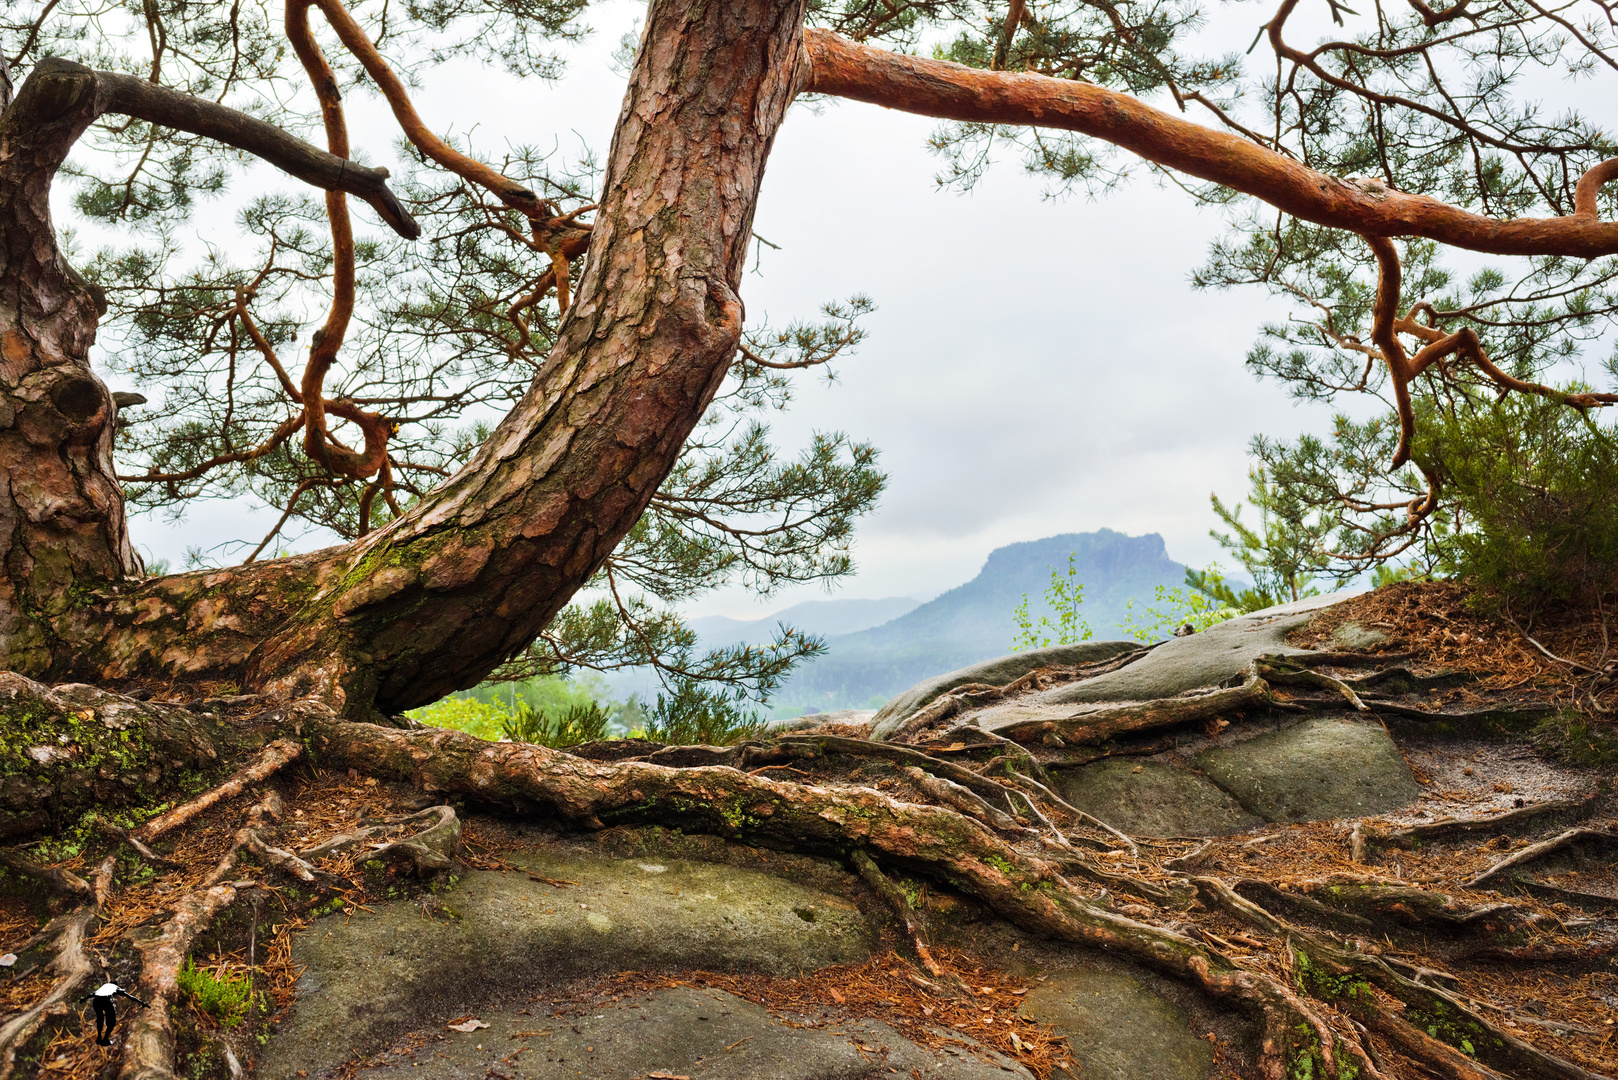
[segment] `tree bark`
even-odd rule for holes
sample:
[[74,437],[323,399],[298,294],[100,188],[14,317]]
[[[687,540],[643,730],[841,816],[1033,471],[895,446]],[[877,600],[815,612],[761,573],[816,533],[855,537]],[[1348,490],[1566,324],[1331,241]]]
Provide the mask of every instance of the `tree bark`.
[[[130,541],[122,497],[110,459],[116,404],[88,361],[104,299],[67,263],[57,244],[49,204],[52,181],[73,145],[94,119],[116,112],[209,137],[255,154],[313,185],[350,192],[368,201],[391,227],[408,237],[420,229],[385,185],[387,172],[349,163],[242,113],[122,74],[98,72],[63,60],[44,59],[0,117],[0,667],[37,675],[73,669],[93,679],[116,677],[117,666],[73,664],[74,656],[99,637],[108,609],[98,605],[144,574]],[[161,645],[183,669],[187,647],[172,638]],[[210,628],[205,612],[182,623],[187,633]],[[147,601],[135,614],[150,621],[159,609]],[[268,572],[272,584],[284,584],[287,567]],[[202,585],[204,600],[217,583]]]
[[1200,125],[1152,107],[1128,95],[1091,84],[1033,74],[978,70],[945,61],[898,54],[850,41],[827,31],[810,29],[805,36],[811,74],[808,90],[934,117],[974,122],[1037,126],[1083,133],[1130,151],[1157,164],[1252,195],[1302,220],[1372,236],[1421,236],[1469,250],[1506,255],[1562,255],[1593,258],[1618,252],[1618,223],[1597,220],[1596,191],[1618,175],[1618,158],[1591,168],[1578,183],[1573,216],[1500,220],[1472,213],[1430,197],[1395,191],[1377,180],[1332,177],[1241,137]]
[[358,543],[295,559],[160,579],[67,611],[51,625],[65,647],[23,669],[55,679],[210,678],[287,697],[318,696],[355,716],[394,713],[476,683],[505,658],[526,647],[603,562],[650,501],[727,372],[743,327],[740,283],[758,191],[770,145],[799,83],[802,24],[801,4],[751,0],[715,6],[672,0],[653,6],[611,150],[586,273],[553,351],[524,398],[457,475],[404,517]]
[[114,477],[111,451],[115,406],[106,386],[90,371],[89,356],[99,312],[95,292],[66,262],[56,244],[49,206],[50,184],[71,147],[96,116],[93,74],[76,66],[46,59],[0,118],[0,634],[6,666],[26,670],[48,664],[55,646],[51,623],[89,589],[142,573],[141,563],[130,543],[120,489]]
[[0,497],[4,570],[0,584],[0,665],[48,680],[221,682],[289,698],[316,696],[354,718],[397,713],[474,684],[529,643],[597,569],[648,504],[725,375],[739,340],[743,309],[737,291],[765,160],[788,103],[804,88],[948,118],[1057,127],[1091,134],[1182,172],[1239,188],[1303,218],[1372,235],[1422,235],[1479,251],[1589,255],[1618,252],[1618,225],[1596,219],[1595,192],[1618,168],[1598,165],[1579,184],[1578,212],[1566,218],[1495,221],[1432,200],[1326,176],[1237,137],[1203,128],[1097,86],[899,56],[801,27],[801,0],[660,1],[652,6],[612,146],[585,277],[562,322],[556,346],[524,398],[457,475],[403,517],[355,544],[268,563],[140,581],[107,457],[112,403],[83,361],[94,327],[94,300],[56,252],[44,198],[52,171],[98,109],[118,109],[246,148],[317,185],[360,193],[400,232],[412,234],[377,173],[334,158],[237,115],[124,77],[43,62],[2,122],[24,154],[8,149],[0,179],[8,220],[3,287],[15,295],[18,372],[7,385],[0,439],[9,487]]
[[765,160],[796,86],[802,33],[800,3],[745,0],[719,5],[670,0],[652,5],[609,156],[587,272],[562,324],[557,344],[527,394],[459,473],[406,516],[345,552],[340,569],[283,633],[265,644],[249,664],[248,683],[271,692],[323,695],[341,709],[395,711],[429,702],[480,680],[496,663],[526,647],[603,562],[653,497],[728,370],[740,337],[743,307],[737,295]]

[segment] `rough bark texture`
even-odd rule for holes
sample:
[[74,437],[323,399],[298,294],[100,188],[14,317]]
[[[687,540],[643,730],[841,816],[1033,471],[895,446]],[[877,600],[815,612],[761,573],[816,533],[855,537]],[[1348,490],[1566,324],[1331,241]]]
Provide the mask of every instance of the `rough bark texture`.
[[[385,185],[386,172],[344,161],[242,113],[118,73],[98,72],[60,59],[41,60],[0,119],[0,666],[25,673],[105,679],[127,674],[119,660],[140,651],[149,666],[182,672],[212,665],[219,655],[244,657],[241,642],[210,648],[209,632],[243,633],[254,645],[268,634],[288,579],[305,577],[306,560],[260,572],[223,627],[211,605],[220,582],[210,575],[181,575],[177,583],[137,596],[143,568],[130,543],[121,492],[110,460],[116,405],[106,387],[88,366],[103,300],[62,258],[48,207],[52,182],[72,146],[94,120],[107,113],[129,115],[219,140],[255,154],[313,185],[356,193],[401,235],[416,236],[420,229]],[[110,619],[159,624],[128,639],[103,639]],[[161,620],[176,593],[189,601],[180,620]],[[182,636],[201,635],[197,657]]]
[[609,157],[588,269],[550,358],[525,397],[457,476],[408,515],[345,553],[343,568],[299,613],[293,626],[264,645],[249,665],[250,684],[296,696],[317,692],[338,705],[391,712],[426,703],[477,681],[500,660],[525,647],[596,570],[643,511],[721,382],[739,341],[743,311],[737,294],[765,158],[792,95],[801,35],[801,7],[756,0],[718,6],[678,0],[653,6]]
[[190,707],[158,702],[137,702],[84,684],[48,688],[11,672],[0,673],[0,840],[66,827],[89,807],[111,810],[147,801],[153,791],[182,787],[187,773],[212,772],[222,759],[235,762],[263,742],[264,729],[283,720],[287,710],[273,710],[262,715],[265,727],[224,723],[214,708],[202,703]]
[[1468,250],[1509,255],[1558,254],[1591,258],[1618,252],[1618,223],[1600,222],[1596,216],[1596,190],[1618,170],[1611,162],[1596,166],[1578,184],[1577,213],[1564,218],[1498,220],[1468,212],[1429,197],[1393,191],[1380,181],[1329,176],[1235,135],[1205,127],[1154,108],[1130,96],[1090,84],[1033,74],[977,70],[945,61],[898,54],[847,40],[825,30],[807,31],[811,91],[935,117],[974,122],[1037,126],[1081,132],[1121,147],[1168,168],[1256,196],[1275,207],[1307,221],[1375,236],[1422,236]]
[[56,244],[49,206],[50,184],[73,144],[97,115],[94,74],[74,65],[44,60],[0,119],[0,640],[6,667],[39,670],[49,664],[54,648],[51,621],[80,599],[85,591],[143,572],[129,539],[121,491],[114,477],[111,452],[115,406],[108,388],[90,371],[88,352],[94,340],[98,302],[90,287],[69,267]]
[[475,683],[504,658],[526,646],[597,568],[643,511],[727,372],[743,325],[738,287],[763,168],[776,130],[795,91],[801,47],[801,6],[755,0],[728,5],[660,4],[653,8],[610,155],[588,272],[564,322],[558,344],[528,393],[466,467],[407,516],[356,545],[263,565],[160,579],[61,614],[51,628],[70,647],[6,660],[17,668],[57,679],[210,678],[293,697],[315,694],[359,715],[403,710]]

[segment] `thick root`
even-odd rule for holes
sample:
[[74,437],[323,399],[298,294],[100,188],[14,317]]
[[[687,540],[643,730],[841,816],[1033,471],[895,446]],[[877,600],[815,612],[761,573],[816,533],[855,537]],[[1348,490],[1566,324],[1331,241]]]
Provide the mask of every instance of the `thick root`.
[[[835,788],[781,783],[726,768],[675,769],[638,762],[600,764],[530,744],[492,744],[455,731],[408,731],[334,721],[313,735],[323,760],[336,767],[356,767],[497,805],[545,810],[586,827],[651,820],[754,841],[838,851],[853,843],[912,868],[922,868],[985,902],[1003,918],[1037,934],[1122,954],[1198,986],[1220,1000],[1261,1018],[1272,1032],[1316,1031],[1307,1049],[1277,1035],[1262,1063],[1265,1080],[1283,1080],[1290,1060],[1305,1052],[1316,1058],[1327,1075],[1335,1073],[1344,1043],[1291,989],[1262,972],[1246,969],[1185,935],[1128,918],[1090,900],[1063,877],[1056,864],[1007,844],[978,822],[944,808],[899,802],[871,788]],[[1362,1048],[1349,1042],[1346,1052],[1363,1074],[1373,1069]]]
[[946,973],[932,955],[924,926],[902,891],[885,876],[866,852],[856,848],[850,855],[850,860],[863,880],[886,901],[894,912],[922,963],[934,978],[944,978]]
[[192,892],[176,903],[172,917],[150,937],[134,939],[135,947],[142,960],[141,995],[150,1006],[138,1012],[131,1023],[124,1044],[119,1080],[175,1080],[175,1042],[170,1013],[178,987],[178,976],[189,955],[196,936],[206,930],[216,916],[238,898],[240,884],[219,884]]
[[311,862],[351,849],[376,837],[397,833],[403,826],[425,822],[427,826],[400,839],[385,844],[368,853],[368,858],[411,863],[423,874],[431,874],[451,868],[459,856],[461,848],[461,825],[453,807],[442,805],[428,808],[414,814],[370,823],[356,832],[339,834],[299,852],[299,859]]
[[[1592,1072],[1541,1051],[1481,1017],[1456,996],[1433,985],[1404,977],[1378,956],[1353,951],[1289,923],[1243,897],[1217,878],[1194,878],[1204,900],[1253,926],[1285,940],[1296,955],[1295,968],[1301,984],[1338,1002],[1362,1022],[1379,1029],[1390,1016],[1369,991],[1372,986],[1404,1003],[1407,1018],[1438,1028],[1469,1044],[1478,1061],[1522,1080],[1601,1080]],[[1435,1059],[1429,1063],[1439,1067],[1444,1061]]]
[[54,939],[54,955],[47,969],[56,977],[50,991],[30,1008],[0,1024],[0,1080],[8,1080],[15,1068],[17,1052],[38,1032],[47,1015],[67,1012],[67,1005],[91,980],[97,969],[85,952],[85,943],[109,896],[115,860],[110,855],[97,868],[88,887],[90,895],[85,903],[52,921],[34,940],[41,943]]
[[260,782],[303,755],[303,745],[297,741],[282,739],[269,744],[249,763],[220,784],[194,799],[148,821],[132,833],[133,838],[148,845],[172,829],[189,821],[221,801],[236,797],[250,784]]
[[1509,872],[1560,850],[1574,845],[1587,843],[1610,847],[1618,846],[1618,835],[1598,830],[1575,828],[1566,831],[1553,838],[1531,845],[1499,861],[1466,883],[1468,888],[1476,888],[1503,876]]

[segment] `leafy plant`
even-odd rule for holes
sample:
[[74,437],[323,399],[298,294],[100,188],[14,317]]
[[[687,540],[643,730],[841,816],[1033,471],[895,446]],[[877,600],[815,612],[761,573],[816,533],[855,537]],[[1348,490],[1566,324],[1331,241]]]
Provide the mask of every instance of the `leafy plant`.
[[485,702],[466,697],[455,696],[446,698],[422,708],[409,711],[406,715],[417,722],[436,727],[458,730],[493,742],[501,737],[503,724],[510,718],[510,713],[501,703]]
[[188,961],[178,974],[177,987],[191,1000],[195,1007],[225,1027],[233,1027],[245,1019],[253,1001],[252,980],[248,975],[233,975],[226,973],[218,976],[206,969],[196,967],[194,961]]
[[537,711],[522,702],[515,714],[502,721],[502,735],[509,741],[539,744],[553,748],[561,748],[599,740],[606,737],[610,718],[608,712],[597,702],[574,705],[559,713]]
[[1249,470],[1250,489],[1249,498],[1259,518],[1255,529],[1241,520],[1242,502],[1227,507],[1216,494],[1210,496],[1213,510],[1231,532],[1210,531],[1210,535],[1241,564],[1254,581],[1254,586],[1237,594],[1221,580],[1208,577],[1214,571],[1187,572],[1187,584],[1226,605],[1249,612],[1319,594],[1309,583],[1326,563],[1322,553],[1338,522],[1333,514],[1310,506],[1293,486],[1272,483],[1262,466]]
[[1066,574],[1055,568],[1051,568],[1051,580],[1044,593],[1045,602],[1055,616],[1055,621],[1042,614],[1036,621],[1029,613],[1029,599],[1026,593],[1012,615],[1019,632],[1011,647],[1011,651],[1049,647],[1053,645],[1067,645],[1090,639],[1094,635],[1089,625],[1079,618],[1078,612],[1083,602],[1084,585],[1077,580],[1076,554],[1069,554]]
[[1127,637],[1140,641],[1161,640],[1188,623],[1197,633],[1242,613],[1244,609],[1237,604],[1225,603],[1214,590],[1231,591],[1216,564],[1202,571],[1187,571],[1187,586],[1156,586],[1153,604],[1144,608],[1138,617],[1135,612],[1136,602],[1133,598],[1126,602],[1126,616],[1118,625]]
[[656,703],[649,708],[644,736],[652,741],[678,745],[731,745],[756,736],[763,726],[763,719],[754,711],[742,712],[743,698],[736,694],[709,688],[685,679],[675,687],[672,696],[659,693]]
[[601,700],[606,685],[591,676],[566,678],[554,675],[511,682],[487,683],[408,713],[409,718],[433,726],[460,730],[492,742],[503,738],[517,740],[524,730],[538,737],[520,739],[557,747],[608,737],[613,731],[625,731],[640,724],[643,716],[637,704]]
[[1530,617],[1543,606],[1567,602],[1592,608],[1618,588],[1618,472],[1618,440],[1611,429],[1554,401],[1517,394],[1501,400],[1476,394],[1473,399],[1433,411],[1426,438],[1417,443],[1418,459],[1442,479],[1443,489],[1463,525],[1434,541],[1442,562],[1509,602],[1519,617]]

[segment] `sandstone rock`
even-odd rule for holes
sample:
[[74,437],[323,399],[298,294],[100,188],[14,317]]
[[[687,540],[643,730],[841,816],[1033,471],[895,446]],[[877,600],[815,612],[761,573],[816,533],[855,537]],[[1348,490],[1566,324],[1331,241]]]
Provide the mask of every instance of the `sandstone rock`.
[[1263,819],[1245,809],[1236,799],[1206,778],[1173,763],[1121,757],[1055,773],[1060,794],[1070,803],[1131,836],[1215,836],[1238,832],[1262,823]]
[[1055,973],[1030,992],[1023,1012],[1067,1035],[1083,1080],[1205,1080],[1213,1069],[1214,1055],[1212,1046],[1191,1029],[1190,1018],[1178,1006],[1128,975],[1102,970]]
[[1339,592],[1270,608],[1218,624],[1202,632],[1168,640],[1140,660],[1121,669],[1030,696],[1029,704],[1057,704],[1112,701],[1140,701],[1174,696],[1196,688],[1217,685],[1240,675],[1251,661],[1262,654],[1291,655],[1306,651],[1287,644],[1285,635],[1307,624],[1315,611],[1335,604],[1358,593]]
[[969,683],[983,683],[999,687],[1008,684],[1037,667],[1087,664],[1106,660],[1141,647],[1139,643],[1128,641],[1087,641],[1076,644],[1024,651],[995,658],[923,681],[891,699],[876,714],[869,737],[881,742],[907,718],[942,694]]
[[572,856],[558,858],[508,855],[509,861],[538,876],[581,884],[557,888],[519,873],[471,872],[435,906],[396,902],[373,905],[375,912],[320,919],[297,938],[293,961],[305,969],[298,983],[299,1000],[258,1066],[261,1080],[292,1080],[301,1068],[312,1076],[375,1048],[407,1029],[481,1008],[501,995],[589,973],[682,968],[784,974],[866,959],[875,938],[855,906],[844,898],[756,871],[689,861]]
[[[1025,1068],[985,1047],[951,1052],[921,1047],[878,1021],[796,1017],[792,1027],[757,1004],[719,990],[677,986],[592,1008],[586,1015],[552,1019],[542,997],[526,1016],[515,1015],[517,1006],[480,1015],[491,1026],[474,1034],[454,1034],[422,1051],[386,1054],[384,1065],[359,1071],[357,1077],[376,1080],[397,1076],[420,1080],[479,1080],[502,1075],[535,1080],[601,1080],[653,1076],[688,1076],[705,1080],[854,1080],[893,1075],[960,1080],[1033,1080]],[[507,1058],[520,1047],[528,1048],[513,1062]]]
[[1384,728],[1375,721],[1314,719],[1232,745],[1211,748],[1196,757],[1195,765],[1251,812],[1273,822],[1313,821],[1366,816],[1391,811],[1415,801],[1421,794],[1408,766]]

